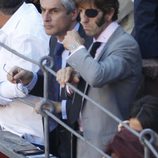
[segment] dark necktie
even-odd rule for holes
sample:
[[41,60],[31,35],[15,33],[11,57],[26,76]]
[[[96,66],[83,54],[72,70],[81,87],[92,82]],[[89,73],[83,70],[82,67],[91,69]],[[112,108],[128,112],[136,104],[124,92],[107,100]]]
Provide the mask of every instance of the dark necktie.
[[[56,46],[54,54],[54,64],[53,69],[56,73],[60,68],[61,70],[62,64],[62,54],[64,50],[64,48],[62,44],[61,43],[57,43]],[[53,98],[51,98],[55,101],[60,101],[60,86],[58,82],[57,83],[56,78],[54,78],[53,85]]]
[[64,50],[63,44],[59,43],[56,44],[56,45],[54,57],[54,71],[56,71],[57,72],[60,68],[61,70],[62,60],[62,54]]
[[94,42],[91,48],[90,53],[93,58],[95,57],[96,51],[99,47],[101,44],[101,42]]
[[[49,99],[53,100],[54,101],[61,101],[60,94],[60,86],[58,82],[56,81],[56,77],[52,75],[50,75],[49,82],[49,86],[51,87],[48,87],[49,91]],[[56,72],[60,69],[61,69],[62,65],[62,54],[64,50],[64,48],[62,44],[60,43],[56,43],[54,51],[55,52],[51,52],[54,60],[53,70]],[[49,121],[49,131],[51,131],[57,126],[57,122],[55,120],[51,119]],[[60,117],[60,115],[55,113],[56,116]]]

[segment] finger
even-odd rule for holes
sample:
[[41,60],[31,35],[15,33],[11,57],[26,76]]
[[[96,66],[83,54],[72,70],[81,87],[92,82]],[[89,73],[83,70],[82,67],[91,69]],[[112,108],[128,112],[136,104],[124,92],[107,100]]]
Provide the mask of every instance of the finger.
[[79,83],[80,79],[79,79],[78,75],[74,75],[73,80],[74,83]]
[[16,66],[15,66],[13,67],[9,70],[9,71],[7,75],[7,79],[11,82],[14,83],[18,83],[20,79],[19,80],[20,76],[19,78],[19,73],[21,70],[22,69]]
[[16,80],[14,80],[13,76],[9,74],[7,74],[7,78],[9,82],[10,81],[12,83],[16,83]]
[[69,82],[72,74],[72,69],[68,67],[66,70],[65,76],[64,77],[64,81],[65,83]]
[[128,124],[129,122],[129,120],[126,120],[122,122],[118,125],[118,131],[122,131],[121,130],[123,126],[123,124]]
[[65,80],[67,71],[66,69],[63,69],[60,74],[60,82],[61,84],[65,84]]
[[22,69],[21,71],[20,71],[13,76],[14,80],[18,80],[16,81],[20,80],[23,80],[24,72]]
[[13,76],[18,73],[19,69],[19,67],[15,66],[11,68],[8,72],[9,74]]
[[40,105],[37,104],[34,108],[35,112],[38,114],[40,114]]
[[64,78],[65,74],[65,69],[61,69],[63,70],[59,70],[57,73],[56,79],[59,83],[61,87],[64,87],[65,85],[64,79],[65,77]]
[[62,70],[59,70],[56,74],[56,79],[59,83],[59,85],[62,81]]

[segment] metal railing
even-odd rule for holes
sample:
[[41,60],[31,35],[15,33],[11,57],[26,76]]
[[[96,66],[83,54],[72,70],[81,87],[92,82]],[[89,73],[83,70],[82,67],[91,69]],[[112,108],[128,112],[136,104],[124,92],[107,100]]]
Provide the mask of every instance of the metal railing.
[[[51,110],[53,105],[48,101],[48,73],[50,73],[55,76],[56,76],[56,74],[51,68],[53,64],[51,58],[52,57],[47,56],[43,57],[40,62],[38,62],[23,55],[12,49],[3,43],[0,42],[0,46],[12,53],[34,64],[38,65],[43,72],[44,76],[44,97],[40,105],[40,113],[44,118],[44,127],[45,153],[45,157],[48,158],[49,158],[49,134],[48,136],[49,131],[48,122],[49,116],[61,125],[78,138],[85,142],[86,143],[98,152],[104,157],[102,158],[109,158],[111,157],[98,148],[93,144],[87,140],[82,136],[78,133],[72,129],[66,124],[59,119],[59,118],[54,115],[46,108],[45,109],[45,105],[49,106]],[[122,123],[123,126],[140,139],[140,140],[144,146],[144,158],[150,158],[150,157],[149,153],[152,152],[155,157],[158,158],[158,154],[152,144],[153,144],[155,139],[155,135],[153,131],[149,129],[147,129],[143,130],[140,134],[138,133],[134,130],[130,128],[127,124],[121,122],[123,121],[121,120],[106,109],[102,106],[80,91],[75,87],[69,83],[66,84],[74,91],[90,102],[101,110],[107,115],[113,119],[118,123]],[[150,139],[148,141],[146,138],[146,134],[150,135]],[[28,102],[24,102],[30,106],[34,107],[35,106]],[[49,66],[44,63],[50,63],[50,65]],[[18,99],[22,102],[24,101],[22,99]]]

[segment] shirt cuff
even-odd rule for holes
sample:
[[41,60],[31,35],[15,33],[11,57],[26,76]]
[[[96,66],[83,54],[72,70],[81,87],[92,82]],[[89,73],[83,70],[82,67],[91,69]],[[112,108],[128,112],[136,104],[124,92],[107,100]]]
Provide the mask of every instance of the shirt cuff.
[[37,81],[38,77],[36,73],[33,73],[33,78],[30,83],[24,86],[26,88],[27,88],[29,92],[33,89]]
[[79,51],[77,50],[83,49],[81,48],[85,48],[85,46],[84,45],[80,45],[80,46],[76,48],[76,49],[72,51],[68,57],[68,58],[75,53]]
[[61,105],[61,107],[62,119],[67,119],[66,106],[66,100],[62,100]]

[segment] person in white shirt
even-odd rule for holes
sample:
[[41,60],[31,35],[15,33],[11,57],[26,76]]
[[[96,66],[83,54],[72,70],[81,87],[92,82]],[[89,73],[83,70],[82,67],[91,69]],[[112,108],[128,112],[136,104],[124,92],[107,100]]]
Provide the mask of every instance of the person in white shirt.
[[[49,49],[49,40],[50,38],[45,32],[43,25],[42,17],[33,4],[27,4],[21,0],[0,0],[0,42],[5,44],[14,50],[29,58],[34,60],[39,61],[42,56],[48,55]],[[23,136],[27,137],[30,142],[37,144],[43,144],[43,130],[42,125],[41,116],[36,114],[34,110],[30,107],[13,99],[19,97],[25,97],[28,93],[31,85],[24,85],[19,81],[15,84],[9,82],[7,79],[8,72],[10,68],[16,65],[20,66],[24,68],[33,72],[37,72],[39,69],[39,67],[13,54],[2,47],[0,47],[0,96],[7,99],[11,99],[12,102],[8,105],[4,107],[0,108],[0,126],[4,129],[19,135],[19,136]],[[35,102],[39,101],[35,98],[30,97],[29,99]],[[36,80],[37,78],[35,75],[34,79]],[[37,139],[35,140],[35,136]]]
[[[43,56],[48,55],[49,49],[49,36],[45,33],[42,21],[42,17],[41,16],[36,9],[32,4],[27,4],[21,0],[16,0],[16,2],[12,1],[14,0],[6,1],[4,0],[4,2],[2,1],[0,5],[0,42],[1,42],[9,46],[9,47],[26,56],[37,61]],[[9,82],[7,79],[7,73],[10,69],[12,67],[16,65],[24,68],[31,71],[36,72],[39,70],[39,67],[13,54],[1,47],[0,48],[0,60],[1,58],[0,67],[0,96],[8,98],[23,97],[23,96],[28,94],[27,89],[26,91],[25,87],[23,93],[19,90],[21,86],[20,85],[18,86]]]

